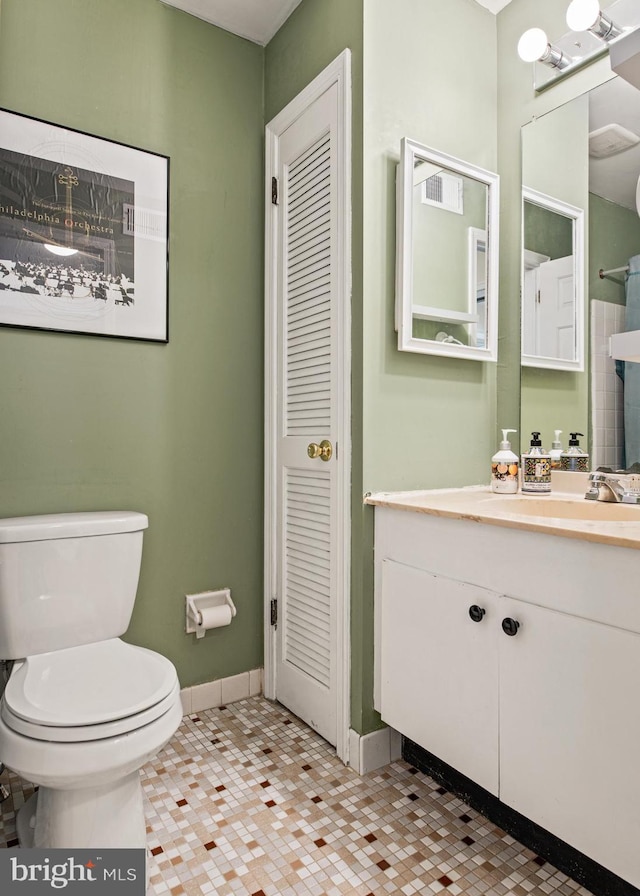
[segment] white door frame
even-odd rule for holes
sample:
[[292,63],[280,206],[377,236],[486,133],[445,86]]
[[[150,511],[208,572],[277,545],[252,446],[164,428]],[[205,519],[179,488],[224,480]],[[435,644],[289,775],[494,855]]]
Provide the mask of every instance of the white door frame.
[[337,192],[338,260],[336,281],[339,285],[342,313],[338,337],[341,343],[338,379],[345,385],[337,398],[341,433],[337,441],[342,472],[338,479],[340,541],[344,547],[339,573],[340,588],[337,597],[337,649],[336,666],[339,680],[336,712],[337,724],[337,756],[347,764],[349,757],[350,695],[350,559],[351,383],[351,53],[347,48],[266,126],[265,211],[265,510],[264,535],[264,695],[275,700],[276,639],[270,616],[271,600],[276,597],[276,458],[277,430],[275,385],[277,381],[277,268],[274,262],[277,239],[277,207],[272,204],[271,184],[278,171],[279,137],[309,106],[335,83],[338,90],[338,122],[336,151],[338,159]]

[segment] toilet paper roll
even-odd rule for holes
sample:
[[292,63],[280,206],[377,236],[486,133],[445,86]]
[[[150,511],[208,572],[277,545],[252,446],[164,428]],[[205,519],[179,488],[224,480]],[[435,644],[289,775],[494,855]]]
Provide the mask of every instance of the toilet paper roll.
[[199,625],[202,629],[207,630],[228,625],[232,622],[232,611],[230,605],[223,605],[206,608],[199,612]]

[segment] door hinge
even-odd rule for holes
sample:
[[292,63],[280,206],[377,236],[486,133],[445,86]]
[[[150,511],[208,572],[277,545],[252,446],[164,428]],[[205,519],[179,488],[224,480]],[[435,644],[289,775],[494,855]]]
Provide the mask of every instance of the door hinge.
[[277,625],[278,618],[277,599],[272,599],[270,603],[270,624],[273,626]]
[[277,177],[273,176],[271,183],[271,194],[272,204],[277,205],[278,203],[278,181]]

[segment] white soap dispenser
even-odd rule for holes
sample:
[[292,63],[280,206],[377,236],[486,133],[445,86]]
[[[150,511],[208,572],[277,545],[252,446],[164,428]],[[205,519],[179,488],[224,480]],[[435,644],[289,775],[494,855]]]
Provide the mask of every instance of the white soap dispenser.
[[554,430],[554,439],[552,442],[552,446],[549,452],[551,460],[551,470],[559,470],[561,467],[561,456],[563,452],[562,444],[560,440],[561,430]]
[[517,432],[513,429],[502,429],[503,438],[500,444],[500,450],[492,457],[491,466],[491,492],[502,494],[515,494],[518,490],[519,457],[511,449],[511,445],[508,439],[508,434]]

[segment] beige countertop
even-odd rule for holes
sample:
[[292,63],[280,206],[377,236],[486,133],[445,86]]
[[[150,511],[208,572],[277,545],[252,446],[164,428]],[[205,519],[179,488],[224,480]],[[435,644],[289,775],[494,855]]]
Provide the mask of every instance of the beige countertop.
[[598,502],[584,499],[586,474],[562,474],[564,491],[555,490],[549,495],[530,495],[526,494],[504,495],[492,493],[489,486],[397,492],[379,492],[365,496],[365,503],[372,505],[448,518],[462,519],[480,523],[532,531],[582,540],[640,549],[640,505]]

